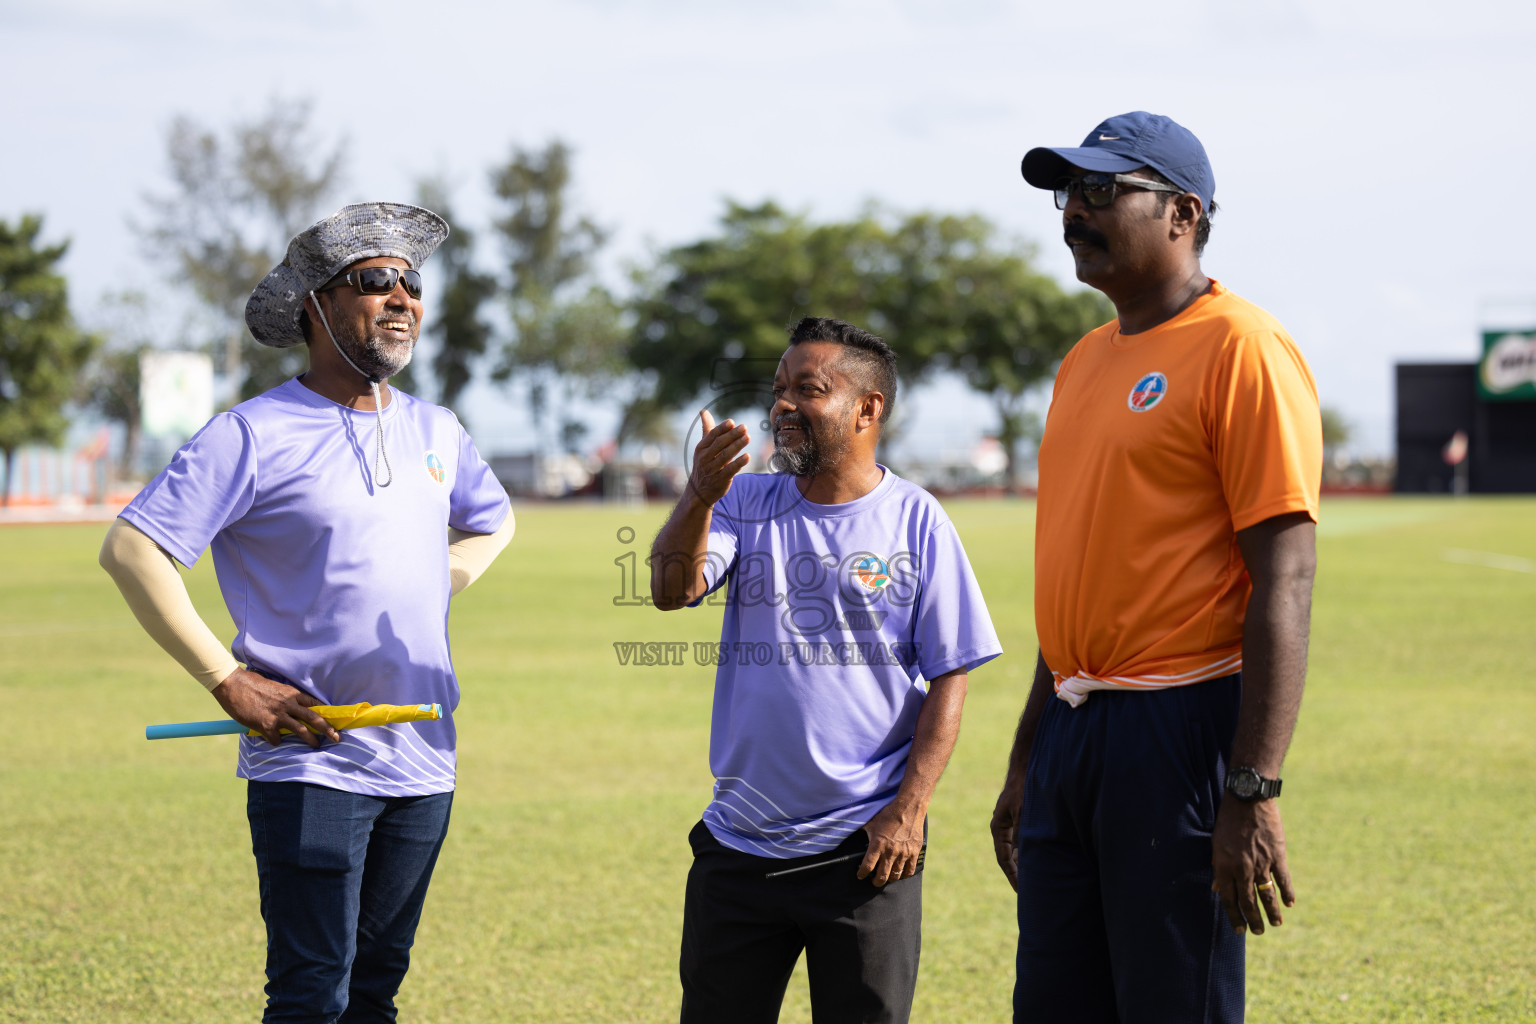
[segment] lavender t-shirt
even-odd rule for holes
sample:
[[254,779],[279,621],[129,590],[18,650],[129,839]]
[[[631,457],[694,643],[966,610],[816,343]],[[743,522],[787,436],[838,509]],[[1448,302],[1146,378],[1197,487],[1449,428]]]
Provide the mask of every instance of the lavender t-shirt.
[[[790,475],[740,474],[713,511],[705,576],[713,595],[705,600],[725,606],[713,709],[710,760],[717,783],[703,820],[720,843],[738,851],[782,859],[833,848],[891,801],[900,786],[928,681],[961,668],[974,669],[1003,651],[959,537],[933,496],[888,470],[874,490],[853,502],[826,506],[804,500]],[[726,596],[713,592],[729,578]]]
[[210,545],[221,591],[237,629],[231,653],[254,670],[291,683],[329,705],[441,703],[444,720],[344,730],[341,742],[314,750],[294,736],[274,748],[261,738],[241,737],[237,775],[262,781],[302,781],[380,797],[450,792],[455,784],[455,729],[451,713],[460,697],[448,647],[447,618],[450,590],[446,530],[494,533],[510,511],[507,496],[452,413],[393,389],[383,414],[386,450],[394,477],[389,487],[375,487],[373,476],[377,414],[352,410],[324,398],[293,379],[210,420],[121,514],[187,567]]

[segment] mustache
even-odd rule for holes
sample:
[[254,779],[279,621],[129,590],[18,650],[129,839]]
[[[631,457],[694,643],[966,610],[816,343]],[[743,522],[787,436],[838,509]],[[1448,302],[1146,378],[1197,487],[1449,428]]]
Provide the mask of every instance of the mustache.
[[774,430],[784,427],[795,427],[803,429],[808,428],[808,423],[801,414],[795,413],[788,413],[778,419],[774,424]]
[[1102,248],[1107,248],[1107,239],[1102,233],[1080,222],[1074,222],[1066,225],[1063,231],[1064,240],[1069,246],[1077,242],[1082,242]]

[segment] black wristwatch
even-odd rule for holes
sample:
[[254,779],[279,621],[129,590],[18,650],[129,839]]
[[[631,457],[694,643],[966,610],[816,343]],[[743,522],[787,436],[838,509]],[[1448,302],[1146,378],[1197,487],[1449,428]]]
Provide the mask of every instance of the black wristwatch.
[[1226,791],[1239,800],[1247,802],[1278,797],[1281,791],[1282,780],[1278,778],[1271,779],[1263,777],[1258,771],[1250,767],[1239,767],[1230,770],[1226,775],[1225,784]]

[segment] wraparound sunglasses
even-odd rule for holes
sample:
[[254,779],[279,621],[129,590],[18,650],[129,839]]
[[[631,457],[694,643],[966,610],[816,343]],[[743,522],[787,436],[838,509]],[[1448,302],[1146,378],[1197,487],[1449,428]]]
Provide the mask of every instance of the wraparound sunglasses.
[[406,292],[412,299],[420,299],[422,294],[422,279],[419,271],[386,266],[360,268],[348,271],[325,286],[322,290],[330,290],[346,284],[353,285],[361,294],[388,294],[393,292],[398,282],[403,278]]

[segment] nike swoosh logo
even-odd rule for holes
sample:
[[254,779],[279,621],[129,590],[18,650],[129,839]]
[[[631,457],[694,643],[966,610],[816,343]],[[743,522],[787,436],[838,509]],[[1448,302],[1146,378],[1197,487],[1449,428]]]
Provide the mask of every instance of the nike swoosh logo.
[[1117,136],[1108,136],[1101,134],[1097,137],[1099,141],[1116,141],[1121,139]]

